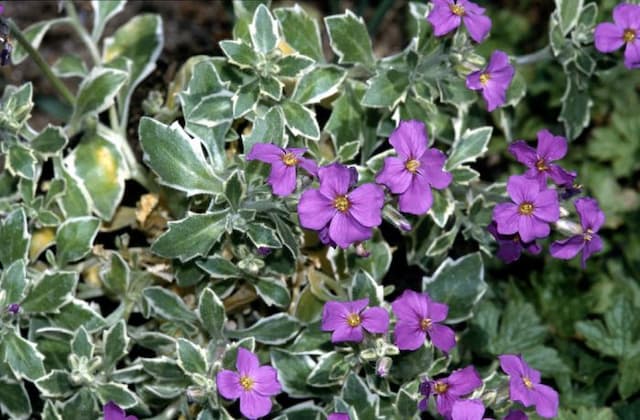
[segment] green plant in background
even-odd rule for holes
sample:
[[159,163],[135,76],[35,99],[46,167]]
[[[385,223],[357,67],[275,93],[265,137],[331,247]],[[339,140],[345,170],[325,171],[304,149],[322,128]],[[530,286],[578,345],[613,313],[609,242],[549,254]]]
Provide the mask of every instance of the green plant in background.
[[[619,56],[601,54],[592,45],[595,25],[609,20],[616,2],[557,0],[549,6],[548,39],[523,16],[533,1],[502,10],[486,5],[494,26],[486,43],[466,18],[475,10],[468,2],[406,3],[407,46],[390,57],[376,58],[366,21],[349,10],[317,20],[303,7],[234,0],[233,38],[219,43],[224,56],[194,56],[185,62],[165,92],[149,91],[135,139],[127,137],[133,91],[152,71],[164,45],[160,16],[139,15],[104,37],[106,23],[126,7],[125,1],[93,1],[91,32],[80,21],[72,1],[64,1],[66,16],[41,22],[21,31],[10,20],[13,65],[32,58],[71,109],[64,125],[31,129],[32,85],[7,86],[0,102],[0,130],[5,169],[0,176],[0,309],[0,411],[9,418],[95,418],[133,414],[144,419],[271,417],[282,419],[333,418],[340,412],[352,419],[419,418],[421,409],[454,417],[485,407],[498,419],[517,409],[550,418],[549,406],[516,398],[514,386],[546,390],[533,373],[517,378],[510,367],[537,369],[559,393],[559,418],[637,418],[640,362],[639,273],[638,198],[637,70],[625,69]],[[549,190],[568,198],[583,189],[595,197],[608,217],[605,228],[581,225],[572,205],[565,200],[551,224],[554,231],[588,241],[602,235],[607,258],[592,257],[583,272],[577,263],[527,255],[508,268],[492,257],[507,242],[533,250],[524,230],[506,232],[494,210],[508,201],[506,177],[526,170],[501,161],[504,149],[513,150],[517,138],[529,139],[545,128],[570,140],[563,167],[576,169],[581,185],[563,184]],[[393,136],[428,148],[448,182],[427,184],[433,203],[412,212],[394,176],[381,176],[399,156],[411,178],[434,162],[404,155]],[[89,63],[77,56],[62,56],[50,67],[37,51],[48,29],[68,24],[88,51]],[[513,54],[504,67],[514,69],[503,100],[494,107],[488,82],[499,75],[491,64],[496,48]],[[441,5],[466,28],[444,36],[431,21]],[[447,392],[461,404],[452,412],[428,401],[430,392],[441,400]],[[518,56],[531,37],[539,51]],[[401,331],[414,321],[420,340]],[[545,172],[553,159],[526,165]],[[332,219],[322,220],[324,199],[333,210]],[[410,119],[425,124],[407,136]],[[74,93],[60,79],[80,80]],[[145,153],[141,163],[133,152],[137,141]],[[323,191],[331,183],[342,184],[329,196]],[[403,307],[415,309],[416,320],[402,313]],[[514,199],[522,214],[535,212]],[[456,376],[469,388],[454,390]],[[373,22],[390,6],[383,1]],[[349,223],[333,227],[339,217],[349,217]],[[500,233],[486,230],[493,218]],[[409,198],[424,199],[425,190]]]

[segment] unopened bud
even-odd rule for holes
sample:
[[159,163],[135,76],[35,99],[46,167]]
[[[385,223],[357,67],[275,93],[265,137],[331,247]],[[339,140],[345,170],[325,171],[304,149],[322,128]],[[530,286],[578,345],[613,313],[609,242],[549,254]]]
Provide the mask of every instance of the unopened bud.
[[376,371],[377,375],[381,377],[385,377],[387,376],[392,365],[392,359],[388,357],[383,357],[378,360],[376,367]]

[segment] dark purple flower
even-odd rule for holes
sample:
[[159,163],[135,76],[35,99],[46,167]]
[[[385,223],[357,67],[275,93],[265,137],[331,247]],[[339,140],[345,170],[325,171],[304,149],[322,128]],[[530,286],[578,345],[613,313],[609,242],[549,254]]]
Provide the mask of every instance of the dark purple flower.
[[542,248],[536,241],[525,243],[523,242],[518,234],[504,235],[497,232],[497,224],[493,220],[487,229],[497,241],[499,247],[496,255],[505,263],[510,263],[519,259],[523,249],[532,254],[536,255],[540,253]]
[[418,408],[423,411],[427,409],[429,395],[433,393],[436,400],[436,406],[439,413],[447,418],[450,418],[454,404],[464,396],[469,394],[482,385],[482,380],[473,366],[468,367],[454,371],[449,377],[427,381],[428,385],[420,385],[420,393],[425,396],[419,403]]
[[476,399],[468,399],[466,400],[459,400],[454,403],[451,413],[451,420],[483,420],[485,409],[484,405],[480,400]]
[[272,190],[275,195],[284,196],[291,194],[295,189],[296,185],[296,167],[300,166],[312,175],[317,176],[317,165],[313,160],[302,157],[306,150],[303,148],[282,148],[273,144],[265,143],[258,143],[253,146],[250,152],[246,157],[247,160],[259,160],[263,162],[271,164],[271,172],[268,178],[267,182],[272,186]]
[[580,198],[575,201],[575,208],[580,218],[582,229],[582,233],[573,236],[567,239],[555,242],[551,244],[550,251],[552,256],[559,259],[570,259],[574,257],[582,250],[582,267],[585,268],[586,261],[592,254],[601,250],[603,246],[602,240],[597,233],[605,221],[605,216],[599,207],[597,200],[587,197],[584,198]]
[[539,131],[537,134],[538,141],[537,150],[527,145],[525,141],[520,140],[513,143],[509,146],[509,152],[521,163],[527,166],[529,169],[525,174],[526,177],[538,179],[542,187],[546,186],[547,177],[549,177],[558,185],[563,185],[572,184],[576,176],[575,172],[570,172],[551,162],[562,159],[567,154],[567,140],[561,136],[555,136],[549,131],[545,129]]
[[259,255],[264,257],[269,255],[272,253],[273,249],[268,247],[264,247],[262,246],[257,248],[257,252]]
[[323,331],[333,331],[332,338],[332,343],[343,342],[362,342],[364,335],[363,329],[370,333],[378,334],[382,334],[387,331],[389,323],[389,315],[387,311],[380,307],[374,307],[365,309],[369,302],[368,298],[348,302],[330,301],[325,303],[323,310],[321,327]]
[[401,121],[388,140],[396,151],[399,157],[386,157],[384,163],[384,167],[376,177],[376,182],[386,185],[392,193],[399,194],[399,208],[402,212],[420,215],[425,213],[431,208],[433,201],[431,188],[442,189],[448,187],[452,180],[452,174],[443,170],[446,157],[441,151],[427,147],[428,139],[424,124],[419,120]]
[[491,21],[488,17],[484,15],[485,9],[472,2],[465,0],[433,0],[434,6],[427,19],[433,26],[435,36],[440,37],[458,28],[462,21],[467,29],[471,38],[478,43],[482,42],[487,36],[491,28]]
[[10,63],[11,61],[11,54],[13,47],[10,43],[5,41],[3,45],[2,49],[0,52],[0,66],[4,66]]
[[528,420],[528,417],[523,411],[519,410],[511,410],[504,418],[504,420]]
[[217,373],[216,380],[218,391],[224,398],[231,400],[240,399],[240,411],[246,418],[253,419],[265,416],[271,411],[272,405],[271,397],[280,393],[282,389],[277,377],[277,370],[270,366],[260,366],[256,355],[246,349],[239,347],[236,364],[237,371],[223,370]]
[[19,312],[21,308],[20,304],[16,303],[11,303],[13,304],[9,304],[7,308],[7,311],[14,315],[18,313]]
[[494,208],[493,219],[497,224],[497,232],[504,235],[512,235],[518,233],[522,241],[526,243],[531,242],[538,238],[543,238],[549,235],[550,231],[549,223],[559,220],[559,204],[556,190],[540,189],[539,181],[522,176],[511,176],[507,183],[507,192],[514,203],[500,203]]
[[350,420],[348,413],[336,412],[338,413],[333,413],[328,416],[327,420]]
[[104,405],[103,410],[104,420],[139,420],[136,416],[131,415],[127,416],[124,410],[112,401],[110,401]]
[[499,356],[500,363],[502,370],[508,374],[510,382],[510,399],[520,403],[527,407],[534,405],[538,414],[542,417],[551,418],[557,416],[559,400],[557,391],[548,386],[540,383],[540,372],[529,367],[520,355],[507,354]]
[[506,93],[513,78],[515,72],[514,67],[510,64],[508,55],[504,51],[497,50],[492,53],[487,66],[484,70],[474,71],[467,76],[466,83],[467,88],[474,90],[480,90],[487,104],[488,110],[491,112],[506,102]]
[[627,3],[623,3],[616,6],[613,11],[613,17],[614,23],[601,23],[597,25],[594,34],[595,46],[597,50],[604,53],[608,53],[617,50],[626,44],[624,53],[625,65],[628,69],[640,68],[640,6]]
[[344,249],[353,243],[363,241],[372,237],[372,228],[382,223],[381,210],[384,204],[384,191],[378,186],[371,183],[364,184],[350,191],[353,171],[343,165],[331,165],[319,169],[319,175],[320,185],[319,189],[309,189],[303,192],[298,203],[298,211],[301,227],[320,231],[322,240],[322,230],[328,226],[328,236],[325,240],[331,240]]
[[456,343],[454,330],[440,323],[445,320],[448,314],[448,305],[433,301],[427,293],[420,293],[410,290],[405,290],[402,295],[392,303],[392,309],[397,319],[395,330],[395,344],[402,350],[417,350],[423,343],[428,335],[434,346],[444,352],[451,350]]
[[583,188],[582,185],[575,183],[570,183],[572,184],[561,185],[562,191],[559,197],[563,200],[567,200],[581,193]]

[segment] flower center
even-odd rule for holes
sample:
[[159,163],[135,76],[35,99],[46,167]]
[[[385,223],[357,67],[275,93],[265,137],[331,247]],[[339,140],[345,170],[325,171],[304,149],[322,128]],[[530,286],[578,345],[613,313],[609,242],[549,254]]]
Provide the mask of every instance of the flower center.
[[359,326],[361,322],[361,319],[358,313],[352,313],[348,315],[346,319],[349,326],[353,328]]
[[289,152],[287,152],[281,158],[284,164],[288,166],[294,166],[296,165],[298,161],[297,157],[293,153]]
[[437,382],[436,382],[433,388],[436,394],[442,394],[446,392],[448,388],[448,384],[439,381]]
[[406,162],[405,167],[409,172],[413,173],[417,172],[417,171],[420,166],[420,161],[415,159],[411,159]]
[[247,376],[242,376],[240,379],[240,384],[245,391],[251,391],[251,388],[252,390],[254,384],[254,380],[251,378]]
[[585,233],[583,235],[585,241],[589,241],[592,240],[593,234],[594,233],[592,229],[587,229]]
[[519,244],[521,241],[521,239],[518,233],[515,233],[512,240],[514,241],[512,242]]
[[431,319],[427,318],[425,318],[420,321],[420,328],[425,332],[431,328],[432,323]]
[[482,73],[479,77],[480,82],[482,85],[486,85],[490,79],[490,77],[489,73]]
[[452,13],[458,16],[463,16],[465,12],[464,7],[460,5],[456,4],[454,4],[450,6],[450,9]]
[[520,204],[518,210],[521,215],[525,215],[528,216],[532,214],[534,210],[534,208],[533,204],[528,202],[523,202],[525,203]]
[[629,29],[624,30],[623,37],[624,42],[626,43],[630,43],[634,41],[637,35],[635,30],[629,28]]
[[541,158],[536,162],[536,167],[538,171],[542,171],[540,172],[546,171],[549,169],[546,165],[545,159]]
[[531,389],[533,388],[533,384],[529,378],[523,375],[522,380],[526,388]]
[[346,195],[342,195],[335,198],[333,204],[335,208],[341,212],[345,212],[349,209],[350,205],[350,203]]

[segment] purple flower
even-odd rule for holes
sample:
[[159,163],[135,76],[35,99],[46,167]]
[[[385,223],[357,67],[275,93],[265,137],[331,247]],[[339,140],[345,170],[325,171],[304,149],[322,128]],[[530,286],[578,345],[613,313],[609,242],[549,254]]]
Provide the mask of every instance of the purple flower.
[[104,405],[103,410],[104,420],[138,420],[138,418],[132,415],[128,416],[126,415],[125,411],[112,401],[110,401]]
[[551,162],[562,159],[567,154],[567,140],[561,136],[555,136],[549,131],[545,129],[539,131],[537,134],[538,141],[537,150],[527,145],[525,141],[521,140],[512,143],[509,147],[509,152],[521,163],[527,166],[529,169],[525,174],[526,177],[538,179],[542,187],[546,186],[547,177],[549,177],[558,185],[572,184],[576,176],[575,172],[570,172]]
[[562,191],[559,197],[563,200],[567,200],[581,193],[582,191],[582,185],[575,183],[570,183],[572,184],[561,185]]
[[507,183],[507,192],[514,203],[500,203],[494,208],[493,219],[497,224],[497,232],[503,235],[512,235],[518,233],[522,241],[526,243],[548,236],[550,232],[549,223],[557,221],[559,217],[559,204],[556,190],[541,189],[538,181],[522,176],[511,176]]
[[291,194],[295,189],[296,185],[296,167],[300,166],[312,175],[317,176],[317,166],[315,162],[301,156],[305,153],[306,149],[302,148],[282,148],[273,144],[265,143],[258,143],[253,146],[250,152],[246,157],[247,160],[259,160],[263,162],[271,164],[271,172],[268,178],[267,182],[272,186],[272,190],[275,195],[284,196]]
[[320,185],[319,189],[309,189],[303,192],[298,203],[298,211],[301,227],[321,231],[328,226],[328,236],[325,240],[334,242],[340,247],[345,248],[355,242],[363,241],[372,237],[372,228],[382,223],[381,210],[384,204],[384,193],[381,188],[371,183],[364,184],[350,191],[352,184],[352,170],[342,165],[330,165],[319,169],[319,175]]
[[436,400],[436,406],[439,413],[447,418],[451,417],[453,406],[463,396],[469,394],[474,390],[482,385],[482,380],[473,366],[468,367],[454,371],[449,377],[428,381],[420,385],[420,393],[426,397],[420,401],[418,406],[420,410],[427,410],[429,394],[434,393]]
[[433,0],[434,6],[427,19],[433,26],[435,36],[440,37],[456,29],[463,22],[472,39],[480,44],[487,36],[491,28],[491,21],[488,17],[484,15],[485,9],[472,2],[465,0]]
[[606,217],[599,207],[597,200],[587,197],[580,198],[575,201],[575,207],[580,218],[582,229],[582,233],[560,241],[556,241],[551,244],[550,251],[552,256],[559,259],[570,259],[574,257],[582,250],[582,267],[585,268],[586,261],[592,254],[601,250],[603,246],[600,236],[596,233],[604,223]]
[[624,53],[625,61],[625,66],[629,69],[640,68],[640,6],[626,3],[623,3],[616,6],[613,11],[613,17],[614,23],[600,23],[596,28],[594,34],[595,46],[597,50],[604,53],[608,53],[617,50],[626,44]]
[[240,412],[249,419],[255,419],[266,415],[271,411],[272,405],[270,397],[281,393],[281,386],[278,380],[276,369],[270,366],[259,366],[259,361],[256,355],[239,346],[236,364],[237,372],[226,370],[219,371],[216,378],[218,391],[224,398],[232,400],[240,398]]
[[534,405],[538,414],[542,417],[548,418],[552,418],[557,415],[559,402],[557,392],[549,386],[540,383],[540,372],[529,367],[520,355],[514,355],[509,354],[499,356],[500,363],[502,370],[509,375],[510,385],[510,399],[520,403],[527,407]]
[[497,232],[497,224],[493,220],[487,229],[496,240],[499,247],[496,255],[505,263],[511,263],[519,259],[523,249],[532,254],[536,255],[540,253],[542,248],[536,241],[525,243],[523,242],[518,234],[504,235]]
[[350,420],[348,413],[336,412],[338,413],[333,413],[328,416],[327,420]]
[[260,246],[262,247],[258,247],[257,250],[256,250],[259,255],[265,257],[271,254],[273,250],[272,248],[268,247]]
[[467,76],[466,83],[467,88],[481,91],[490,112],[502,105],[506,102],[506,92],[514,76],[515,71],[513,66],[509,62],[509,57],[504,51],[497,50],[492,53],[487,66],[484,70],[474,71]]
[[428,335],[435,347],[444,352],[451,350],[456,344],[454,331],[450,328],[440,324],[448,316],[448,305],[433,301],[427,293],[420,293],[410,290],[405,290],[402,295],[392,303],[392,309],[397,319],[395,330],[395,344],[402,350],[417,350],[423,343]]
[[423,122],[412,120],[410,121],[401,121],[399,125],[390,136],[389,141],[397,152],[399,157],[386,157],[384,163],[384,167],[376,178],[376,182],[386,185],[392,193],[399,194],[399,208],[402,212],[420,215],[425,213],[431,208],[433,200],[431,188],[442,189],[448,187],[452,180],[452,174],[443,170],[446,157],[441,151],[427,147],[428,139]]
[[347,302],[329,301],[325,303],[323,310],[321,327],[323,331],[333,331],[332,338],[332,343],[343,342],[361,342],[364,336],[363,329],[370,333],[375,333],[382,334],[387,331],[389,322],[389,315],[387,311],[380,307],[374,307],[365,309],[370,301],[367,297],[363,299]]
[[7,311],[14,315],[18,313],[19,312],[21,308],[20,304],[16,303],[12,303],[7,306]]
[[519,410],[511,410],[504,418],[504,420],[528,420],[528,417],[523,411]]
[[469,399],[465,400],[459,400],[454,403],[451,413],[451,420],[482,420],[484,415],[485,409],[484,405],[480,400],[476,399]]

